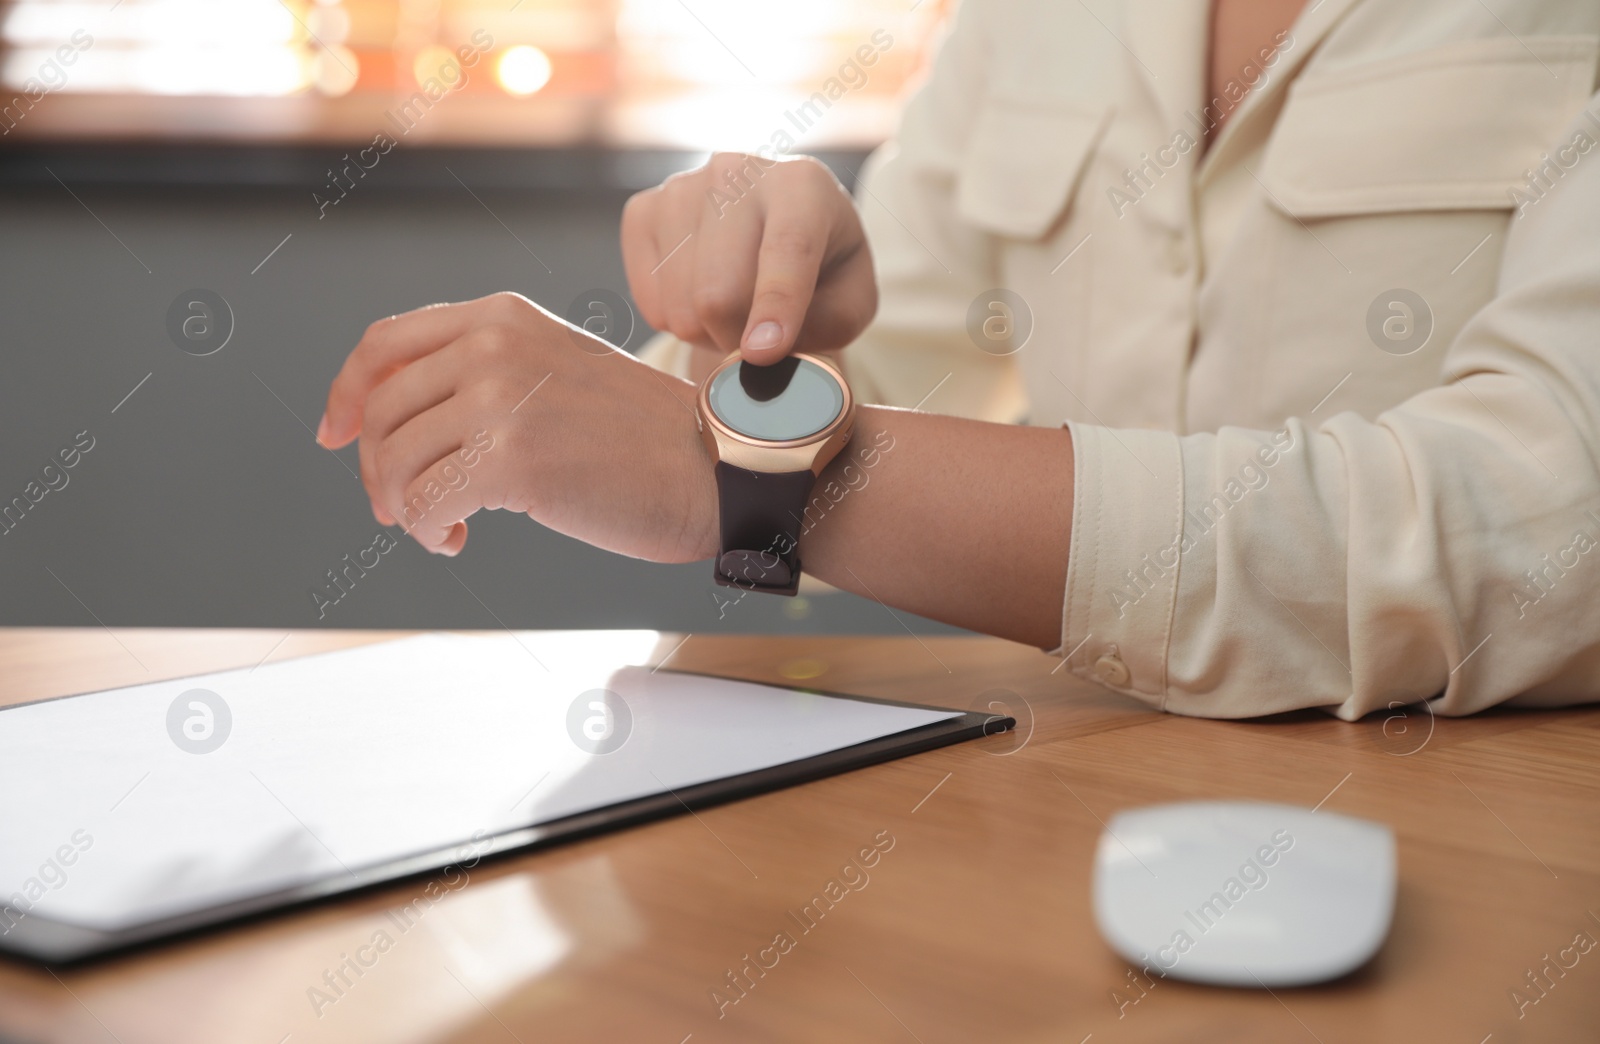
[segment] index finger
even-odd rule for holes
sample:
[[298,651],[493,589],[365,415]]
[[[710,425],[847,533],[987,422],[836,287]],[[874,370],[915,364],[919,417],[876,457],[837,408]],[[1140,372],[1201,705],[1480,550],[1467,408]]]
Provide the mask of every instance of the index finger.
[[751,306],[741,341],[745,359],[761,365],[782,360],[793,346],[801,330],[823,266],[831,235],[828,210],[817,200],[802,195],[792,199],[777,196],[769,204],[759,246]]
[[323,418],[316,435],[320,444],[334,450],[352,441],[360,432],[368,394],[398,369],[459,339],[483,318],[482,312],[492,297],[461,303],[433,305],[380,320],[369,325],[331,384]]

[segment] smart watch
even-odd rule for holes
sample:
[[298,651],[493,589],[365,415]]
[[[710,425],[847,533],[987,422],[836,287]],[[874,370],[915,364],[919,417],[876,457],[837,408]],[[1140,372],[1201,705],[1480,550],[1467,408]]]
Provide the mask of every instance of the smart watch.
[[812,488],[820,472],[849,443],[856,409],[850,388],[836,368],[819,357],[798,353],[768,367],[744,363],[736,353],[717,367],[704,382],[697,397],[700,432],[714,464],[720,500],[720,545],[713,576],[718,584],[771,593],[795,595],[802,571],[797,546]]

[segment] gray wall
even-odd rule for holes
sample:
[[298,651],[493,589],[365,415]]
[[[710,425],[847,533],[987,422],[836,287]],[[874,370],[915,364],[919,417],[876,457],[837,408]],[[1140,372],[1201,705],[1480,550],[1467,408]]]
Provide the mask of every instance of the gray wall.
[[[460,187],[401,190],[362,183],[320,221],[307,188],[257,187],[132,188],[70,177],[81,203],[51,178],[0,189],[0,502],[10,502],[80,430],[92,433],[95,447],[0,540],[0,625],[55,625],[474,628],[647,627],[709,632],[905,633],[893,615],[875,603],[840,593],[802,602],[751,595],[719,618],[707,564],[664,567],[612,556],[501,511],[475,517],[467,551],[454,561],[430,557],[393,530],[402,543],[319,620],[309,593],[342,558],[370,545],[378,530],[357,479],[354,447],[331,456],[311,436],[330,379],[369,320],[427,303],[514,289],[558,312],[591,287],[627,292],[616,240],[621,190],[534,192],[485,185],[482,201],[554,271],[547,273],[499,222]],[[200,358],[179,350],[168,336],[165,315],[175,296],[197,286],[223,294],[235,313],[235,333],[220,352]],[[899,613],[919,633],[951,630]],[[648,332],[641,328],[627,346],[637,348]]]

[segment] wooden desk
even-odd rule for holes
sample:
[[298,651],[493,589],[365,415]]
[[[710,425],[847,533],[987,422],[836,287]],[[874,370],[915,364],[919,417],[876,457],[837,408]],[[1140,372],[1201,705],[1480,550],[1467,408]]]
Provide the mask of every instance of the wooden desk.
[[[1315,1041],[1592,1041],[1600,1038],[1600,944],[1583,956],[1519,1019],[1509,991],[1581,933],[1600,942],[1600,710],[1494,713],[1468,720],[1376,719],[1350,725],[1313,712],[1242,724],[1171,718],[1072,679],[1036,651],[988,639],[691,638],[672,656],[672,666],[772,682],[811,674],[826,688],[967,708],[986,690],[1009,689],[1035,720],[1017,736],[998,736],[538,854],[482,863],[460,890],[447,892],[318,1018],[308,989],[387,924],[385,913],[424,895],[418,881],[60,973],[0,960],[0,1040],[271,1044],[343,1041],[915,1042]],[[1091,924],[1090,863],[1101,822],[1122,807],[1200,797],[1279,799],[1388,821],[1400,835],[1401,891],[1392,936],[1373,964],[1335,985],[1270,993],[1202,988],[1165,980],[1120,1011],[1112,995],[1139,997]],[[237,631],[16,630],[0,633],[0,702],[9,703],[250,663],[385,637],[362,633]],[[894,840],[861,885],[804,934],[790,917],[884,830]],[[711,989],[733,997],[725,977],[786,930],[796,942],[720,1019]],[[665,635],[656,655],[667,656],[681,636]]]

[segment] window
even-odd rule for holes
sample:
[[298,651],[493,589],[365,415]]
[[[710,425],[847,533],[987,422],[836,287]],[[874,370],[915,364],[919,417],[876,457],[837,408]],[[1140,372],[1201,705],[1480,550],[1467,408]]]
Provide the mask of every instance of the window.
[[750,149],[778,142],[800,150],[871,145],[890,131],[900,94],[922,64],[946,0],[809,0],[801,4],[754,0],[125,0],[14,0],[0,3],[0,139],[143,140],[304,143],[369,141],[380,131],[410,144],[558,146],[572,144]]

